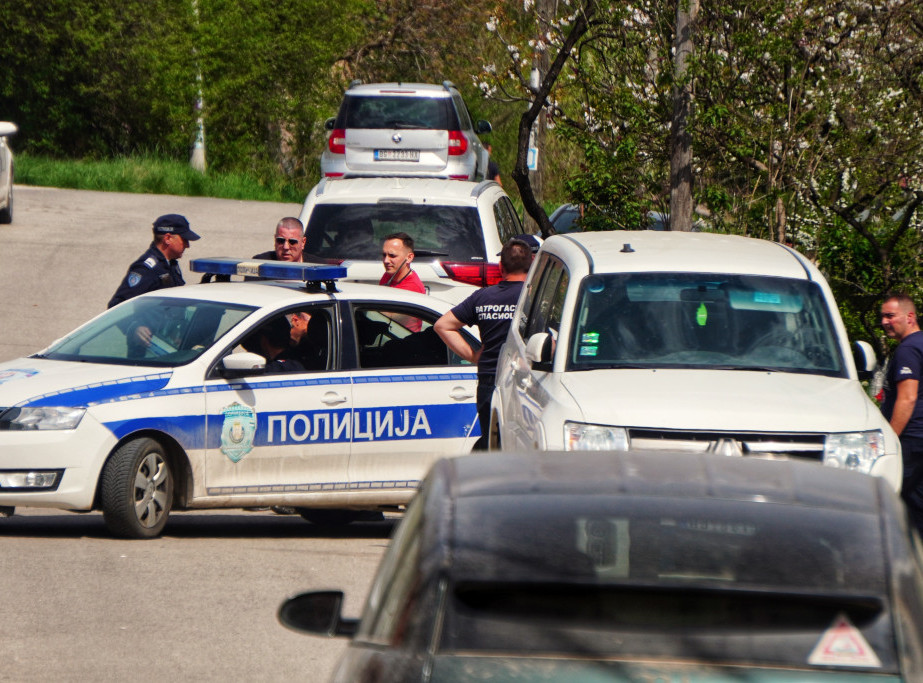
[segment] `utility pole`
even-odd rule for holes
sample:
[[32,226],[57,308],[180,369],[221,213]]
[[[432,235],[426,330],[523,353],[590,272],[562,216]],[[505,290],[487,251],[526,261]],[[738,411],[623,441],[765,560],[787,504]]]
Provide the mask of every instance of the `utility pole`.
[[690,231],[692,227],[693,208],[692,189],[692,145],[688,125],[692,100],[692,87],[687,77],[688,61],[694,51],[693,33],[699,9],[699,0],[677,0],[676,31],[674,47],[674,108],[671,126],[670,191],[670,229],[678,231]]
[[[204,132],[203,101],[202,75],[201,68],[196,58],[197,97],[195,106],[197,115],[197,127],[196,136],[190,158],[190,166],[195,170],[203,174],[206,169],[206,158]],[[199,16],[197,4],[197,0],[192,0],[192,6],[194,19],[196,27],[196,32],[198,35],[199,21]]]

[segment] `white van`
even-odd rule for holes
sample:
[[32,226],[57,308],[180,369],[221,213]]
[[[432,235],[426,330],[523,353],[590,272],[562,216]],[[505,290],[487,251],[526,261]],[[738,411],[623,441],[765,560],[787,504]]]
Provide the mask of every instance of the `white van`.
[[869,344],[858,341],[852,350],[831,292],[819,270],[803,255],[777,243],[729,235],[647,231],[612,231],[557,235],[545,240],[532,267],[498,365],[490,428],[492,448],[554,450],[634,450],[709,451],[734,456],[811,459],[824,464],[883,476],[899,490],[902,470],[899,440],[861,385],[859,371],[870,374],[876,363]]

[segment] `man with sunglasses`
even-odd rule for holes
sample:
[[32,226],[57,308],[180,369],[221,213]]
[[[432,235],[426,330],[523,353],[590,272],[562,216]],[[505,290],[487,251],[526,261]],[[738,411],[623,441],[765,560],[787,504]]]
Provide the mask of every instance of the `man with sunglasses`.
[[108,308],[146,292],[185,284],[178,261],[191,241],[197,240],[201,237],[192,231],[186,218],[178,214],[168,214],[158,217],[153,224],[153,241],[147,251],[130,265],[125,276],[108,304]]
[[305,241],[303,225],[298,218],[286,217],[279,221],[276,227],[274,239],[274,250],[257,254],[253,258],[260,259],[295,262],[303,261],[303,252]]

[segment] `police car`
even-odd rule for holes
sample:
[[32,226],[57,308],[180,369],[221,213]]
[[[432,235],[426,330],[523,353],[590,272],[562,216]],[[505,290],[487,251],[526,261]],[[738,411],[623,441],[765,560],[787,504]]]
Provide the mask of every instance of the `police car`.
[[410,500],[431,462],[440,456],[467,453],[480,434],[475,407],[476,369],[448,351],[431,326],[451,305],[434,297],[379,286],[336,282],[346,271],[338,266],[226,259],[198,259],[189,264],[193,271],[274,279],[260,282],[217,282],[161,290],[133,298],[96,317],[36,355],[0,364],[0,505],[103,511],[106,524],[114,535],[133,538],[157,537],[163,530],[172,509],[290,506],[311,522],[349,521],[371,511],[398,509]]

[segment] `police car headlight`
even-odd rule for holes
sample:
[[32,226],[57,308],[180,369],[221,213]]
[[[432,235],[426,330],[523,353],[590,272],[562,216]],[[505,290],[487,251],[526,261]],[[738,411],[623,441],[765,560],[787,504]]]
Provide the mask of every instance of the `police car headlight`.
[[11,408],[0,416],[0,430],[58,430],[75,429],[79,424],[86,411],[86,408],[44,406],[32,406]]
[[629,441],[627,431],[623,428],[608,426],[569,422],[564,423],[564,442],[566,450],[598,451],[613,450],[629,450]]
[[829,466],[866,473],[870,473],[872,467],[877,460],[884,455],[885,449],[883,432],[879,430],[874,431],[831,434],[827,436],[825,443],[823,463]]

